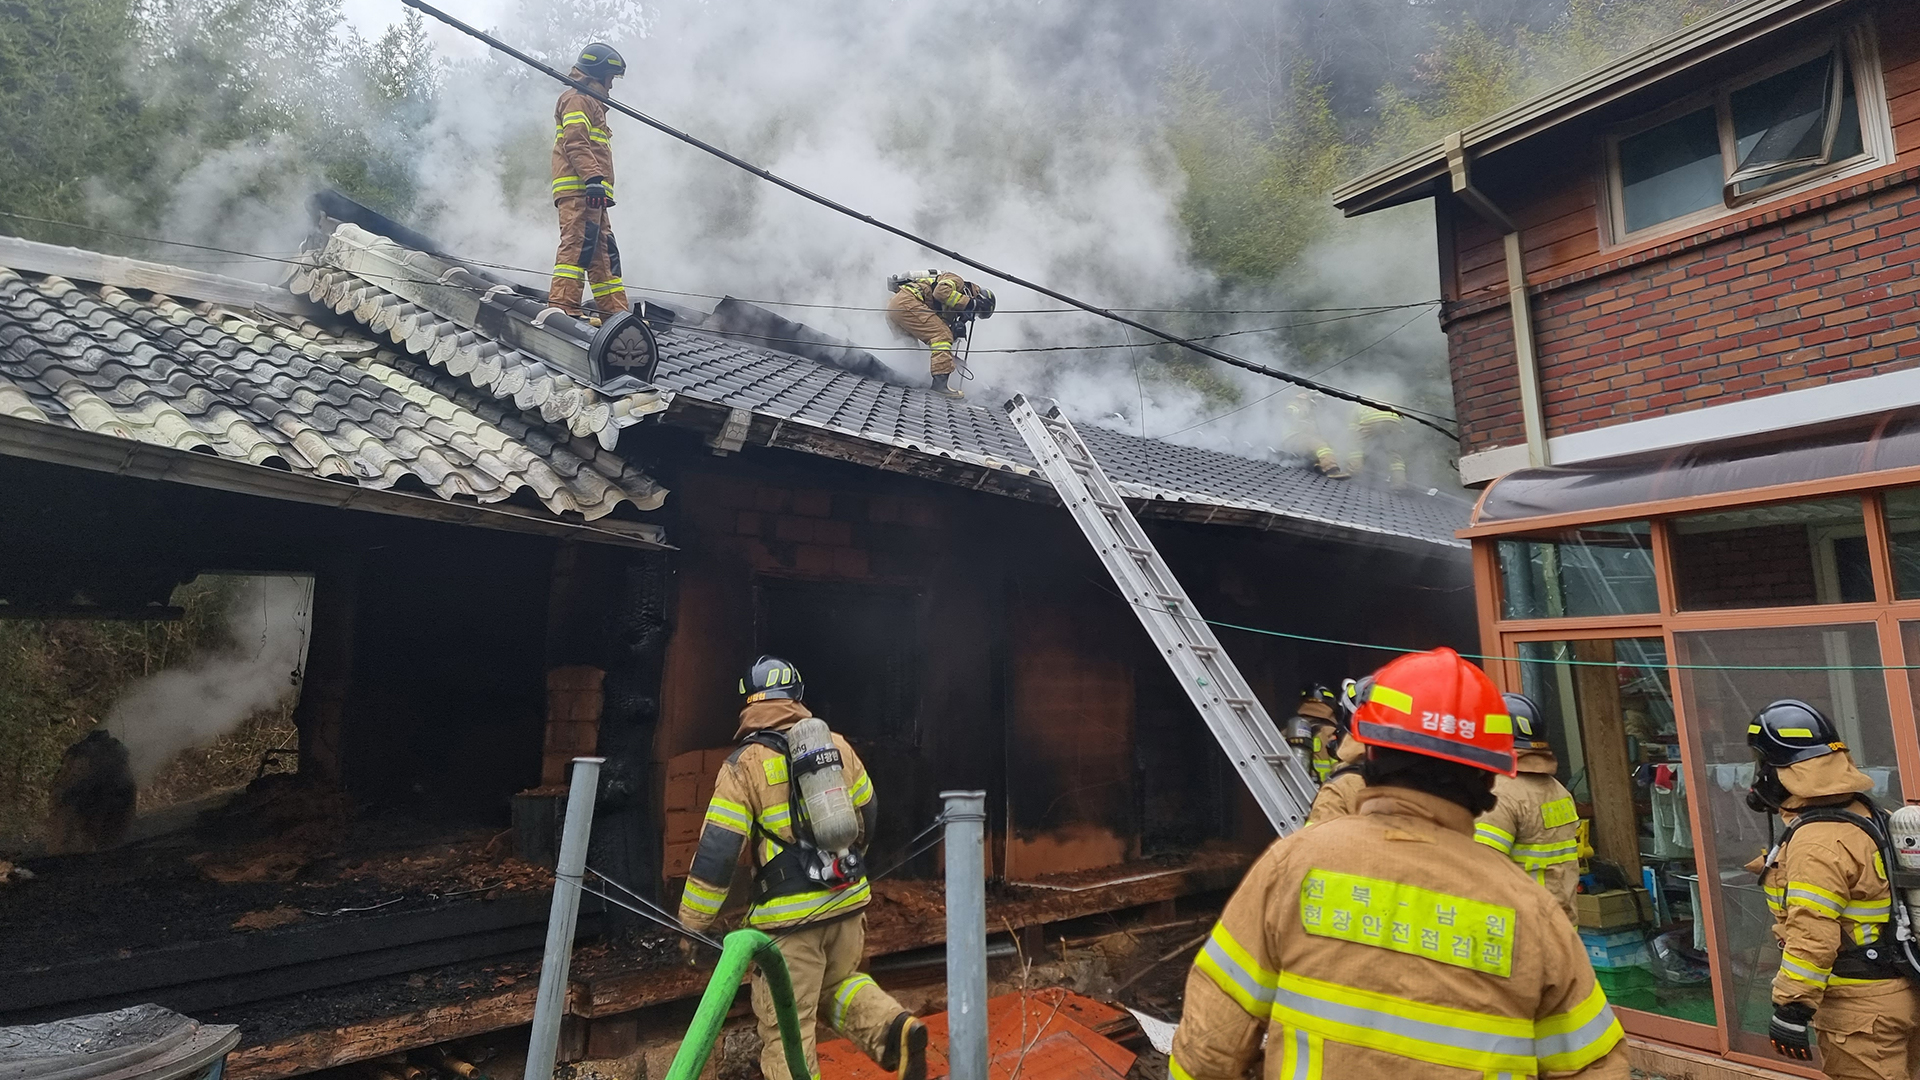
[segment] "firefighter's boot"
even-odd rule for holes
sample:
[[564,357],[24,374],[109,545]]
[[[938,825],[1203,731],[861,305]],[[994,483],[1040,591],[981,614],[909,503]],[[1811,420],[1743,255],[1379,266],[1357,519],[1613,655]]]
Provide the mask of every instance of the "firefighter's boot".
[[932,375],[931,389],[938,394],[955,399],[964,399],[964,391],[949,386],[950,373],[943,372]]
[[1341,467],[1337,457],[1331,449],[1322,449],[1317,452],[1314,468],[1323,475],[1329,478],[1339,480],[1349,479],[1351,474]]
[[926,1049],[928,1041],[928,1031],[925,1024],[906,1011],[901,1011],[887,1031],[885,1049],[879,1064],[893,1073],[898,1080],[926,1080]]

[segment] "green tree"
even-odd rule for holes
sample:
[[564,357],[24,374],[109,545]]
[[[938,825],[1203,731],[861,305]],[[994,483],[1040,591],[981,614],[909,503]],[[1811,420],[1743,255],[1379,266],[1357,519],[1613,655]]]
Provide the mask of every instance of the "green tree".
[[[128,186],[151,167],[155,126],[139,98],[129,90],[121,75],[134,60],[138,22],[133,0],[0,0],[0,212],[69,221],[85,219],[91,190]],[[15,218],[0,219],[0,231],[66,243],[86,243],[88,235]]]

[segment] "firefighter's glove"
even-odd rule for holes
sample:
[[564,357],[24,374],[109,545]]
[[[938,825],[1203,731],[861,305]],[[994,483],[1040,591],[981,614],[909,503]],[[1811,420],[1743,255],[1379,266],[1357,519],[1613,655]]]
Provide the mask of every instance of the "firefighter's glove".
[[1809,1060],[1811,1056],[1811,1036],[1809,1024],[1815,1010],[1804,1002],[1791,1002],[1777,1007],[1769,1023],[1768,1036],[1776,1052],[1783,1056],[1798,1060]]
[[588,179],[584,189],[587,208],[596,210],[603,209],[614,205],[613,199],[608,195],[604,177],[596,176]]

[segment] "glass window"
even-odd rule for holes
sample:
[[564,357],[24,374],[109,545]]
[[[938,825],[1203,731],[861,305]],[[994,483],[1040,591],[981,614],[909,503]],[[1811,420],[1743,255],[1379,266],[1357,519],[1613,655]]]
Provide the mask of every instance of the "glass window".
[[1559,765],[1559,778],[1572,791],[1593,853],[1584,868],[1602,892],[1639,889],[1643,892],[1594,898],[1595,912],[1582,911],[1579,931],[1610,1000],[1617,1005],[1709,1025],[1716,1022],[1703,922],[1697,917],[1697,880],[1690,794],[1672,702],[1664,641],[1658,637],[1520,643],[1522,687],[1541,707]]
[[1715,108],[1706,107],[1618,141],[1618,156],[1625,232],[1632,233],[1679,217],[1722,204],[1723,165]]
[[1885,492],[1884,503],[1896,597],[1902,600],[1920,599],[1920,488],[1908,488]]
[[1734,1049],[1760,1054],[1770,1052],[1764,1036],[1771,1010],[1771,984],[1781,953],[1769,930],[1774,922],[1754,873],[1745,868],[1773,842],[1770,819],[1745,807],[1745,795],[1753,777],[1753,758],[1746,744],[1747,723],[1764,705],[1783,697],[1801,698],[1833,718],[1860,768],[1876,781],[1875,798],[1898,804],[1900,788],[1876,629],[1871,623],[1803,627],[1708,631],[1676,634],[1680,680],[1689,728],[1697,745],[1705,789],[1697,805],[1705,817],[1700,833],[1709,857],[1702,862],[1704,883],[1718,893],[1720,949]]
[[1836,499],[1728,510],[1676,518],[1670,522],[1675,583],[1679,608],[1695,610],[1864,602],[1875,599],[1860,498],[1849,496]]
[[1648,522],[1629,522],[1586,527],[1539,539],[1500,540],[1498,548],[1504,615],[1508,619],[1571,617],[1658,612],[1658,598],[1651,552],[1651,534]]
[[1859,119],[1851,76],[1840,49],[1734,92],[1729,99],[1735,131],[1735,159],[1739,164],[1728,185],[1737,196],[1803,175],[1829,163],[1855,157],[1863,152]]

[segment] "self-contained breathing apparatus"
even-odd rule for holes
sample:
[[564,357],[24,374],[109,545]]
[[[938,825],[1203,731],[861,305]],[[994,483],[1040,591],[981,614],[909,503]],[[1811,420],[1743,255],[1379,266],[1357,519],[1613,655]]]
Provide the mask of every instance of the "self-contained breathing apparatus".
[[755,903],[816,890],[838,890],[856,885],[867,875],[863,856],[856,846],[861,825],[846,784],[842,756],[826,723],[817,717],[806,717],[783,733],[772,731],[753,732],[746,740],[779,752],[786,765],[791,842],[770,834],[756,819],[754,836],[778,850],[758,869],[753,882]]
[[[1767,852],[1761,878],[1763,886],[1797,830],[1814,822],[1839,822],[1861,829],[1874,842],[1878,867],[1889,886],[1891,936],[1864,943],[1844,940],[1831,972],[1837,977],[1861,979],[1905,978],[1920,983],[1920,941],[1915,941],[1920,915],[1915,902],[1920,900],[1920,807],[1905,807],[1891,815],[1865,793],[1850,795],[1868,807],[1865,815],[1837,806],[1811,806],[1794,810],[1794,819]],[[1762,709],[1748,729],[1748,742],[1757,757],[1755,777],[1746,799],[1749,809],[1770,815],[1780,812],[1790,794],[1778,775],[1778,769],[1847,749],[1829,718],[1804,702],[1784,698]]]
[[964,282],[970,298],[967,308],[948,311],[942,310],[932,297],[932,289],[941,272],[933,268],[921,273],[895,274],[888,277],[888,293],[893,294],[910,285],[916,286],[916,296],[946,324],[956,341],[967,340],[974,320],[992,318],[998,302],[991,290],[986,287]]

